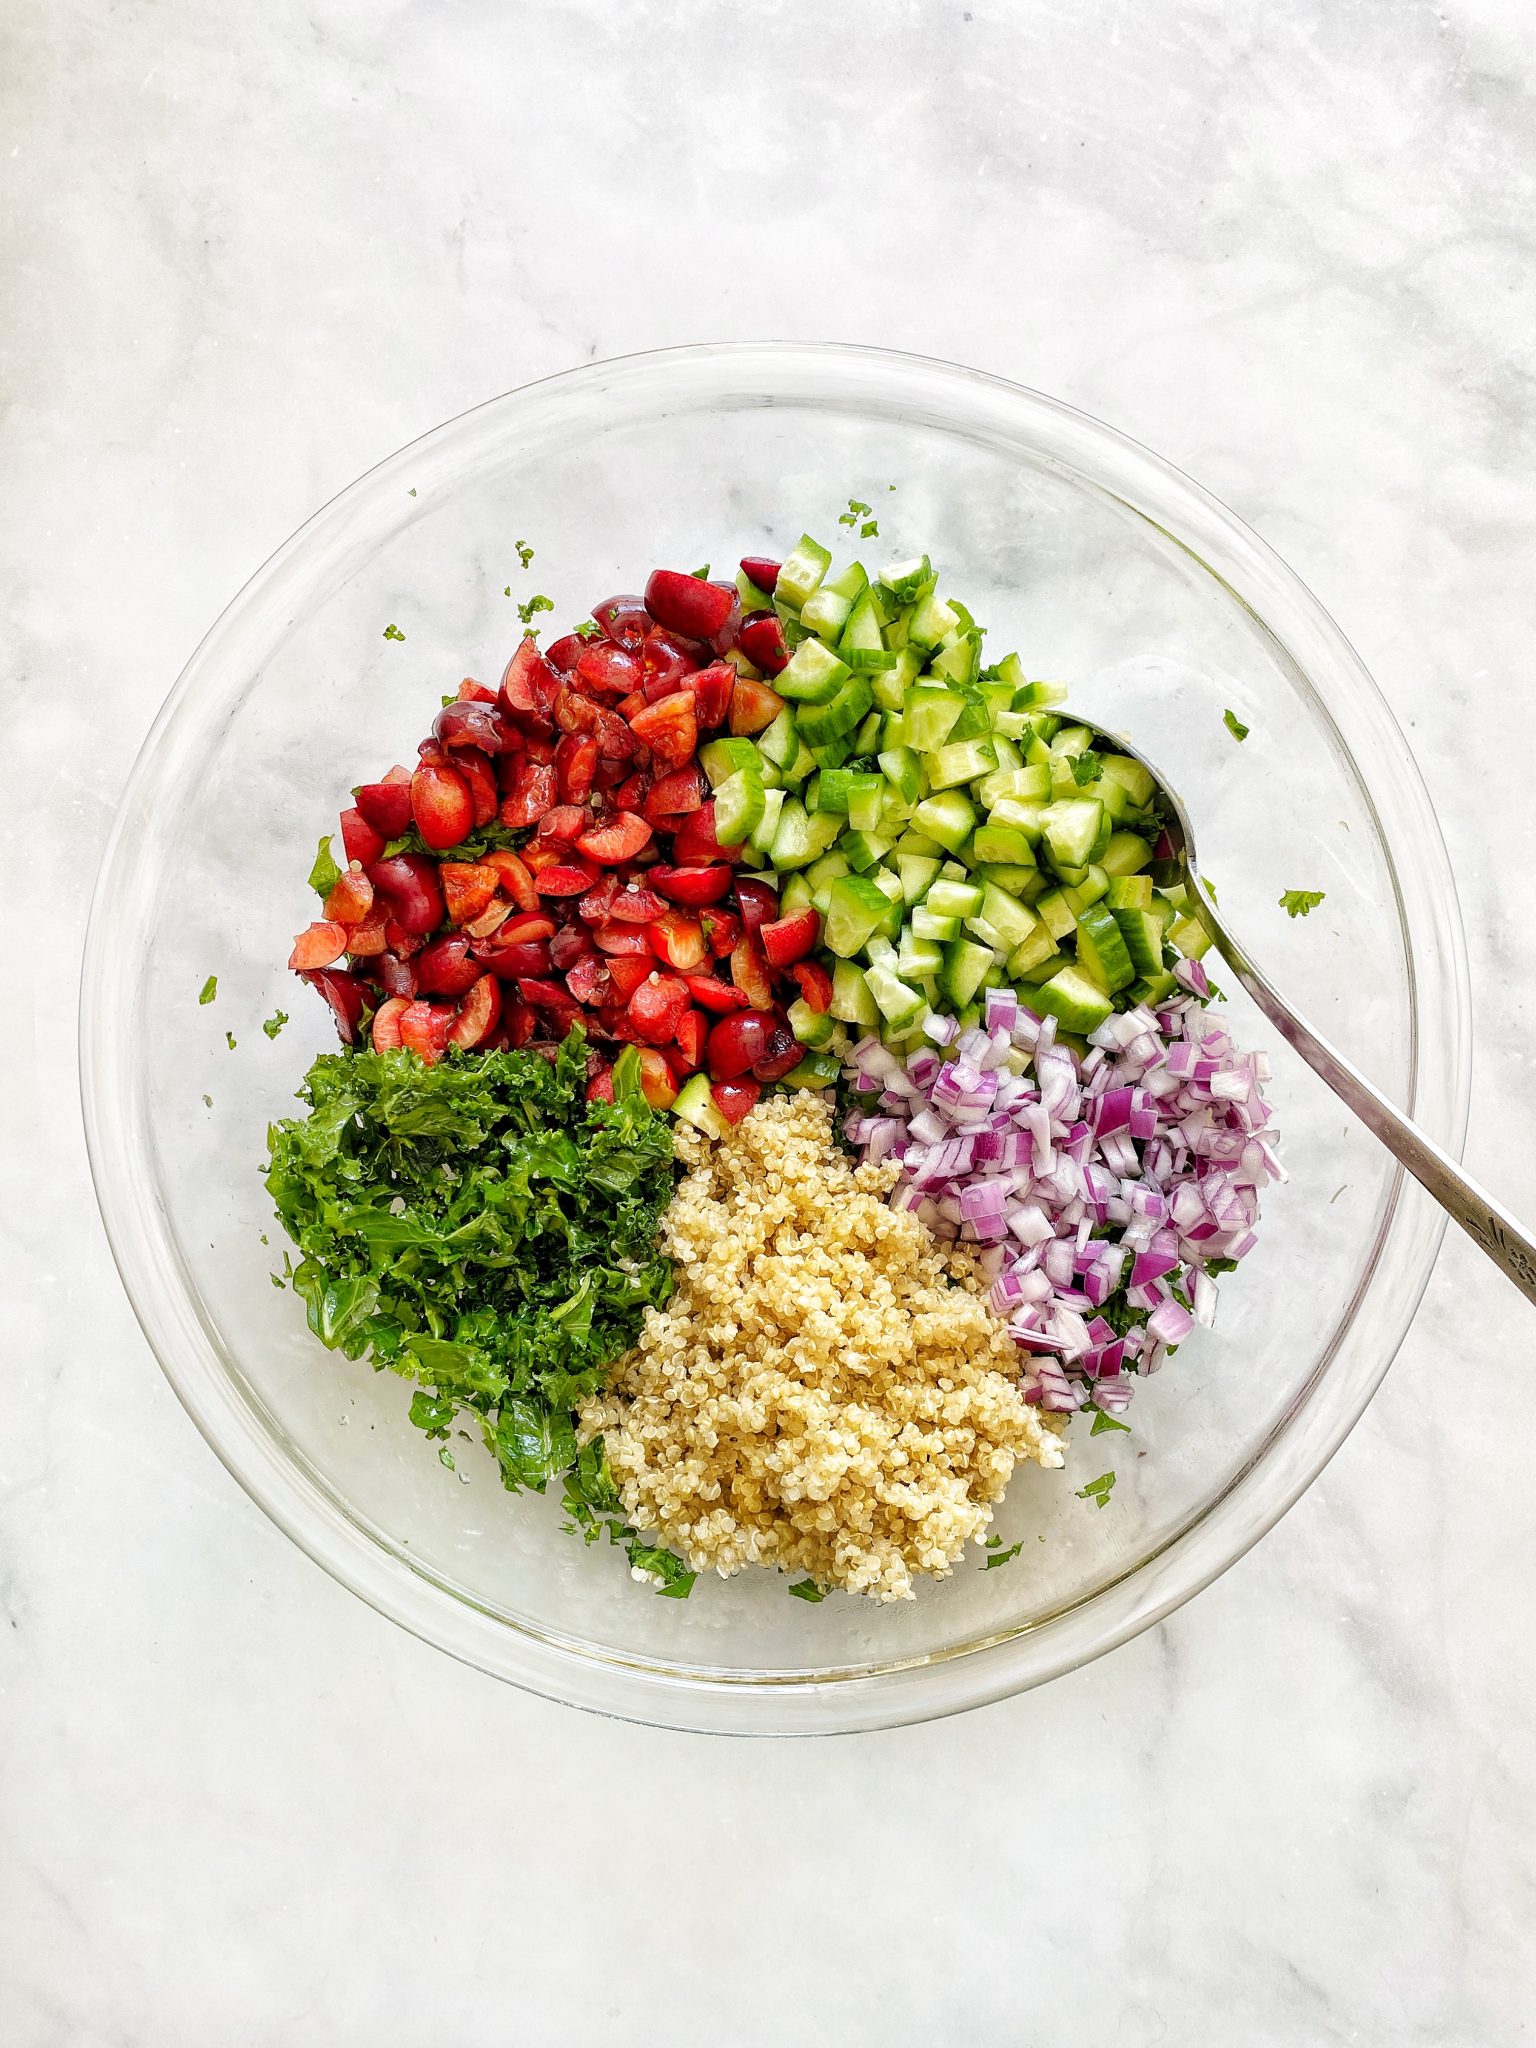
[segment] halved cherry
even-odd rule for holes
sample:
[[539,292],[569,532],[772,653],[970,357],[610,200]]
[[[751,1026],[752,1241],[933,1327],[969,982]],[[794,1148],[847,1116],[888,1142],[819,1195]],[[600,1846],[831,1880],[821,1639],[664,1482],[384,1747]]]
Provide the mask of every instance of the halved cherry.
[[537,1019],[531,1007],[523,1000],[516,1000],[507,1005],[504,1011],[503,1030],[508,1044],[515,1049],[526,1046],[537,1032]]
[[393,915],[388,915],[385,922],[384,933],[387,950],[403,960],[408,960],[422,949],[426,942],[426,934],[407,931]]
[[742,929],[741,920],[735,912],[710,906],[702,911],[700,921],[710,952],[717,959],[726,957],[733,950],[741,935]]
[[478,828],[496,820],[500,799],[495,771],[490,758],[478,752],[466,750],[453,756],[453,766],[464,779],[470,791],[474,826]]
[[715,1104],[726,1121],[733,1126],[743,1121],[760,1099],[762,1091],[761,1084],[754,1079],[745,1077],[711,1084],[710,1093]]
[[408,934],[417,935],[433,931],[444,919],[444,903],[438,877],[438,864],[425,854],[403,853],[376,862],[366,871],[375,889],[389,899],[388,906],[394,921]]
[[832,978],[820,964],[814,961],[803,960],[794,964],[790,971],[800,990],[801,996],[811,1010],[823,1015],[830,1007],[833,991]]
[[708,644],[715,653],[723,655],[737,643],[742,617],[742,607],[739,593],[734,583],[719,582],[711,586],[728,598],[726,615],[715,632],[708,636]]
[[576,840],[577,848],[591,859],[610,865],[615,865],[632,859],[652,838],[653,828],[645,819],[631,812],[621,811],[611,820],[580,833]]
[[398,1049],[402,1042],[400,1020],[410,1005],[408,997],[390,996],[375,1013],[371,1028],[371,1040],[374,1051],[383,1052]]
[[707,949],[699,922],[680,911],[671,911],[651,923],[647,928],[650,944],[660,959],[676,970],[685,974],[697,970],[706,959]]
[[453,767],[424,762],[413,775],[410,787],[412,817],[425,844],[435,850],[456,846],[466,838],[474,823],[474,808],[467,781]]
[[757,936],[768,963],[776,969],[788,968],[811,952],[817,941],[820,930],[820,916],[813,907],[805,906],[798,910],[772,921],[761,924]]
[[296,937],[288,963],[290,968],[301,972],[330,967],[347,952],[347,931],[337,920],[328,919],[314,922]]
[[803,1049],[788,1029],[782,1025],[776,1026],[768,1052],[752,1068],[753,1077],[766,1084],[774,1083],[784,1078],[804,1057]]
[[531,943],[538,940],[552,938],[556,929],[554,921],[541,913],[510,916],[500,928],[500,936],[504,943]]
[[707,785],[701,772],[694,763],[673,770],[655,780],[645,800],[645,814],[654,825],[694,812],[700,807],[707,793]]
[[570,859],[569,850],[554,842],[535,839],[524,844],[520,856],[529,873],[535,878],[547,868],[562,864]]
[[680,867],[698,865],[730,857],[728,850],[721,845],[715,836],[715,808],[713,798],[707,798],[697,810],[683,819],[675,835],[672,848],[672,860]]
[[724,722],[733,701],[733,690],[738,680],[737,672],[730,663],[722,661],[712,664],[689,678],[686,686],[693,694],[698,727],[702,730],[713,730]]
[[444,861],[439,865],[439,878],[444,897],[448,921],[455,926],[467,925],[484,911],[497,893],[501,878],[498,868],[486,863]]
[[698,723],[692,691],[683,689],[649,704],[630,721],[630,732],[650,749],[654,765],[663,771],[680,766],[693,758],[698,742]]
[[619,879],[614,873],[604,875],[595,887],[577,903],[577,914],[588,924],[598,924],[607,920],[610,908],[619,891]]
[[463,702],[476,702],[493,705],[498,702],[497,691],[488,688],[472,678],[464,678],[458,687],[457,700]]
[[447,1033],[448,1042],[470,1049],[483,1043],[495,1029],[500,1019],[502,1008],[502,996],[499,982],[493,975],[483,974],[471,987]]
[[654,957],[647,948],[645,955],[625,954],[617,955],[605,954],[605,964],[617,999],[625,1003],[639,986],[654,970]]
[[599,1007],[615,998],[616,990],[608,964],[601,955],[591,952],[575,961],[566,974],[567,989],[573,998],[588,1007]]
[[525,1002],[554,1021],[563,1036],[580,1017],[580,1008],[564,988],[543,978],[523,978],[518,981],[519,991]]
[[647,703],[653,700],[646,696],[644,689],[633,692],[619,700],[614,707],[615,713],[627,722],[639,711],[644,709]]
[[537,899],[530,871],[520,856],[509,850],[499,849],[486,854],[481,864],[495,868],[500,878],[500,886],[522,912],[531,913],[537,909]]
[[628,955],[653,961],[654,957],[647,934],[650,924],[615,922],[595,926],[592,932],[593,940],[598,950],[610,957]]
[[398,1025],[401,1043],[429,1066],[440,1059],[446,1046],[453,1013],[444,1007],[419,1000],[409,1003],[399,1017]]
[[609,641],[597,641],[586,647],[577,663],[575,674],[580,687],[609,701],[615,701],[639,690],[644,676],[643,664],[638,654]]
[[721,1017],[710,1030],[706,1057],[710,1077],[719,1080],[730,1080],[745,1074],[770,1052],[778,1027],[771,1014],[755,1009]]
[[367,999],[363,983],[346,970],[309,970],[302,977],[324,996],[332,1011],[342,1044],[349,1045],[356,1042]]
[[766,729],[784,708],[784,699],[764,682],[738,674],[735,680],[730,703],[729,724],[731,734],[739,736],[751,735]]
[[556,747],[555,765],[561,802],[565,804],[584,804],[592,791],[598,756],[597,741],[590,735],[564,734]]
[[487,939],[515,916],[514,906],[498,896],[477,916],[466,921],[462,928],[468,937],[477,940]]
[[610,641],[625,649],[635,649],[644,642],[654,623],[642,597],[634,594],[621,594],[604,600],[593,607],[591,615]]
[[587,643],[583,635],[571,633],[559,637],[550,644],[546,651],[546,659],[552,668],[563,674],[573,671],[579,658]]
[[628,1001],[626,1015],[645,1041],[654,1045],[666,1044],[674,1037],[678,1024],[689,1007],[688,991],[684,981],[674,976],[653,972],[636,989]]
[[375,969],[380,983],[389,997],[409,1000],[415,996],[417,987],[414,967],[411,961],[392,950],[388,950],[378,956]]
[[566,897],[583,895],[592,887],[597,878],[596,872],[588,866],[565,863],[543,869],[535,875],[535,889],[541,897]]
[[330,891],[324,902],[324,918],[352,926],[362,923],[368,916],[373,904],[374,890],[360,863],[352,862]]
[[498,933],[492,941],[475,946],[475,957],[485,969],[504,979],[517,980],[530,976],[543,977],[551,971],[549,943],[544,940],[503,942]]
[[355,793],[355,806],[364,819],[386,842],[405,834],[411,823],[410,779],[402,782],[387,779],[379,783],[361,785]]
[[589,1103],[613,1103],[614,1095],[611,1067],[604,1064],[589,1079],[585,1093],[585,1100]]
[[484,970],[471,952],[471,942],[464,936],[454,935],[434,938],[415,960],[416,989],[424,993],[457,996],[466,994]]
[[737,876],[735,894],[746,934],[756,936],[763,926],[779,918],[779,900],[773,889],[766,884],[749,876]]
[[341,811],[340,824],[344,849],[349,862],[359,861],[366,867],[383,855],[386,839],[365,817],[356,806]]
[[377,902],[366,919],[348,927],[348,954],[358,959],[371,959],[384,952],[388,944],[387,930],[389,919],[384,907]]
[[555,804],[558,791],[557,775],[554,767],[538,764],[530,758],[521,765],[510,792],[501,803],[499,813],[501,823],[512,830],[534,825]]
[[782,564],[770,558],[742,558],[739,565],[742,572],[755,587],[766,595],[773,596]]
[[581,959],[592,955],[595,949],[591,935],[587,928],[579,924],[568,924],[555,932],[549,943],[550,966],[565,973]]
[[659,1051],[649,1045],[639,1050],[641,1092],[649,1106],[657,1111],[671,1107],[677,1096],[677,1079],[667,1058]]
[[695,1070],[702,1064],[709,1026],[706,1016],[697,1009],[689,1009],[680,1021],[677,1030],[673,1056],[691,1071]]
[[[631,924],[648,923],[665,912],[666,904],[651,887],[630,882],[615,893],[609,905],[607,915],[608,920]],[[653,868],[648,874],[653,875],[658,871]]]
[[781,621],[773,611],[764,610],[750,613],[742,623],[738,644],[741,651],[757,667],[770,675],[776,675],[788,664],[789,652]]
[[661,864],[650,868],[647,879],[656,891],[674,902],[693,909],[719,902],[731,888],[734,871],[723,863],[706,866],[673,866]]
[[590,814],[582,805],[562,804],[545,813],[538,823],[537,836],[542,840],[552,840],[568,845],[575,841],[590,823]]
[[734,982],[747,996],[755,1010],[769,1010],[772,1002],[772,985],[765,963],[755,940],[745,933],[731,954],[731,971]]
[[725,982],[711,975],[690,972],[684,977],[692,1001],[711,1014],[724,1015],[747,1009],[750,1005],[747,996],[733,984]]
[[705,641],[724,628],[736,597],[734,589],[680,572],[658,569],[648,578],[644,605],[656,622],[667,630]]
[[457,699],[442,707],[433,722],[433,734],[446,750],[475,749],[490,755],[500,754],[508,749],[509,731],[492,696],[489,701],[474,699]]
[[649,701],[654,701],[679,687],[683,678],[701,666],[701,657],[697,645],[656,628],[646,636],[642,652],[646,674],[643,691]]
[[558,676],[540,652],[537,641],[532,635],[526,635],[509,661],[501,681],[500,696],[502,705],[507,711],[535,719],[546,718],[558,687]]

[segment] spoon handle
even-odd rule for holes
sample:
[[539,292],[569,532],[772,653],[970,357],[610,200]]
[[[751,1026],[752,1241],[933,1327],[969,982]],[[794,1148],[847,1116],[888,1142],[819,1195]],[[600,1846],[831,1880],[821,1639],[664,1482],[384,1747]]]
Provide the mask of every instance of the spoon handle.
[[1202,922],[1248,994],[1291,1045],[1530,1300],[1536,1304],[1536,1239],[1512,1214],[1461,1171],[1456,1162],[1392,1104],[1347,1059],[1300,1017],[1249,959],[1198,888],[1193,893]]

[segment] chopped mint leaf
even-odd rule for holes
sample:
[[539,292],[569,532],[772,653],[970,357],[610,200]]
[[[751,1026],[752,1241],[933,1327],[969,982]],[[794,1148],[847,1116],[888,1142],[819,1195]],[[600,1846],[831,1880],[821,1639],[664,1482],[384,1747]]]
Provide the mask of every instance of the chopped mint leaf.
[[792,1584],[787,1589],[790,1595],[813,1604],[821,1602],[826,1596],[826,1589],[819,1586],[812,1580],[808,1578]]
[[389,640],[404,641],[406,636],[392,621],[384,630],[383,637]]
[[262,1028],[265,1034],[274,1041],[289,1020],[288,1014],[278,1009],[271,1018],[263,1021]]
[[703,566],[690,572],[693,577],[698,580],[708,580],[710,572],[710,564],[706,562]]
[[269,1273],[269,1281],[274,1287],[280,1290],[286,1286],[286,1282],[283,1276],[275,1272]]
[[418,496],[416,487],[410,487],[408,494],[414,497]]
[[587,641],[594,640],[602,636],[602,629],[595,620],[586,620],[577,625],[574,630],[577,637]]
[[1096,756],[1091,753],[1068,757],[1075,785],[1081,787],[1089,784],[1098,778],[1100,771],[1100,765]]
[[1206,1270],[1213,1275],[1221,1275],[1237,1270],[1238,1260],[1226,1257],[1218,1257],[1210,1260],[1207,1264]]
[[871,514],[873,508],[868,504],[850,497],[847,511],[839,516],[839,524],[851,527],[857,524],[862,519]]
[[205,1093],[202,1098],[205,1107],[211,1109],[213,1105],[213,1101],[211,1095]]
[[442,1445],[438,1452],[439,1462],[450,1471],[455,1471],[456,1467],[453,1453],[447,1445]]
[[232,1032],[226,1031],[226,1040],[228,1049],[232,1051],[236,1049],[237,1042]]
[[1290,917],[1305,916],[1325,900],[1325,892],[1306,890],[1287,890],[1279,900],[1280,906],[1284,908]]
[[525,569],[529,566],[534,558],[534,550],[525,542],[518,539],[514,544],[521,566]]
[[519,619],[526,627],[535,615],[542,612],[551,612],[554,608],[552,600],[545,595],[535,595],[523,604],[519,604],[517,608]]
[[210,974],[203,985],[199,994],[198,1001],[200,1006],[206,1006],[215,1000],[217,993],[217,975]]
[[1106,1505],[1116,1481],[1116,1474],[1112,1471],[1107,1471],[1077,1491],[1076,1497],[1082,1499],[1093,1499],[1100,1508]]
[[879,536],[878,522],[873,519],[869,519],[862,524],[859,529],[860,537],[867,538]]
[[308,878],[308,884],[322,899],[327,898],[341,878],[341,872],[331,853],[331,839],[329,834],[319,840],[315,860]]
[[1009,1548],[997,1550],[984,1560],[983,1569],[987,1570],[1009,1563],[1020,1554],[1023,1548],[1022,1539]]
[[637,1539],[632,1539],[624,1545],[631,1568],[661,1581],[655,1588],[659,1597],[687,1598],[695,1582],[697,1574],[687,1569],[673,1553],[658,1547],[645,1545]]
[[511,598],[511,589],[510,584],[504,587],[504,597]]
[[1226,709],[1223,714],[1223,722],[1229,731],[1238,742],[1244,741],[1249,734],[1251,728],[1238,719],[1235,713],[1230,709]]
[[1105,1411],[1096,1409],[1090,1435],[1094,1436],[1111,1431],[1123,1431],[1129,1433],[1130,1426],[1112,1416]]

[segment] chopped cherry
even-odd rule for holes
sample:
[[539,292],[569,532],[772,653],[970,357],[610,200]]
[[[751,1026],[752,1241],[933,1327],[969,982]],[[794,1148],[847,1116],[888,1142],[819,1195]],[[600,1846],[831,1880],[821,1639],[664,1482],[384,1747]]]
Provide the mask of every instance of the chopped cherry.
[[710,1089],[712,1099],[726,1121],[733,1126],[743,1121],[760,1099],[762,1091],[761,1086],[755,1079],[743,1077],[729,1081],[713,1082]]
[[562,674],[573,671],[579,658],[587,643],[583,635],[572,633],[558,637],[546,650],[546,659],[552,668]]
[[620,811],[612,820],[581,833],[576,842],[580,851],[592,859],[607,864],[617,864],[631,860],[652,838],[653,828],[645,819],[631,812]]
[[672,848],[672,860],[679,866],[699,865],[729,858],[729,853],[718,841],[715,835],[715,807],[713,798],[707,798],[697,810],[684,818],[675,835]]
[[534,825],[555,804],[558,791],[556,768],[539,764],[529,759],[520,768],[511,791],[503,800],[499,813],[501,823],[511,829],[519,829]]
[[648,880],[657,892],[676,903],[695,909],[719,902],[731,888],[734,871],[725,864],[707,866],[654,866],[648,872]]
[[801,996],[811,1010],[822,1015],[829,1009],[833,992],[832,978],[818,962],[803,960],[794,964],[790,971],[800,990]]
[[701,772],[695,764],[689,764],[671,771],[655,780],[645,800],[645,814],[655,825],[697,811],[705,799],[707,785]]
[[684,982],[676,977],[653,972],[636,988],[627,1005],[627,1017],[646,1042],[657,1045],[666,1043],[674,1037],[678,1025],[689,1006],[688,990]]
[[739,916],[733,911],[713,907],[703,910],[700,921],[711,954],[716,958],[723,958],[730,955],[741,935],[742,925]]
[[709,1026],[707,1018],[698,1009],[689,1009],[679,1022],[673,1056],[691,1071],[696,1070],[703,1062]]
[[401,1043],[428,1065],[435,1063],[445,1050],[453,1013],[444,1007],[418,1000],[408,1004],[399,1017],[398,1024]]
[[330,967],[347,952],[347,931],[340,922],[333,920],[315,921],[296,937],[288,963],[289,968],[302,972]]
[[695,644],[657,629],[647,635],[642,652],[645,668],[644,694],[650,702],[672,692],[681,685],[683,679],[701,666],[699,650]]
[[710,1013],[724,1015],[749,1008],[749,998],[735,985],[705,974],[690,973],[684,976],[692,1000]]
[[388,946],[387,928],[390,921],[386,909],[377,902],[366,919],[348,927],[347,951],[356,959],[372,958],[384,952]]
[[592,791],[598,756],[597,742],[591,735],[563,735],[556,748],[555,765],[560,799],[565,804],[585,804]]
[[597,1008],[613,1000],[616,990],[609,966],[602,956],[594,951],[577,958],[566,973],[566,985],[571,996],[588,1008]]
[[738,643],[742,653],[757,667],[769,675],[777,675],[789,662],[789,652],[781,621],[773,611],[759,611],[748,615],[742,626]]
[[541,897],[564,897],[584,895],[598,879],[594,870],[584,865],[560,864],[544,869],[535,876],[535,888]]
[[740,606],[734,589],[680,572],[660,569],[652,573],[646,585],[645,606],[653,618],[665,629],[698,640],[708,640],[726,626],[734,604]]
[[415,961],[416,988],[424,993],[460,996],[467,992],[483,972],[481,964],[471,953],[471,942],[464,936],[444,936],[432,939]]
[[558,676],[540,652],[536,638],[528,634],[521,642],[508,663],[500,684],[500,700],[505,711],[538,721],[546,721],[559,684]]
[[478,752],[464,751],[453,756],[453,766],[469,788],[473,812],[473,826],[478,829],[497,819],[500,797],[496,774],[490,758]]
[[647,948],[645,955],[605,955],[607,971],[617,998],[625,1003],[654,970],[654,957]]
[[495,756],[509,749],[510,733],[492,697],[490,702],[457,699],[442,708],[433,723],[433,733],[447,750],[476,749]]
[[649,963],[655,959],[647,935],[649,924],[614,922],[594,927],[591,935],[598,950],[611,957],[626,955],[645,958]]
[[532,913],[538,906],[530,870],[520,857],[509,850],[497,849],[486,854],[481,864],[495,869],[500,877],[500,885],[522,912]]
[[754,587],[770,597],[774,594],[781,566],[780,562],[767,558],[742,558],[739,565],[742,572]]
[[463,1001],[447,1035],[449,1042],[468,1049],[482,1044],[496,1028],[502,1013],[502,996],[499,982],[491,974],[484,974],[474,983]]
[[593,607],[591,616],[610,640],[625,649],[635,649],[645,641],[654,623],[643,598],[632,594],[624,594],[606,599]]
[[698,969],[706,959],[707,949],[699,922],[680,911],[672,911],[654,921],[647,929],[651,946],[665,963],[680,972],[688,973]]
[[590,823],[590,815],[582,805],[564,804],[555,806],[541,818],[536,829],[538,838],[556,841],[568,845],[576,841]]
[[466,925],[478,917],[490,904],[500,885],[500,870],[488,863],[444,862],[439,865],[439,878],[443,892],[448,922],[456,926]]
[[354,806],[342,811],[340,821],[343,845],[348,861],[360,862],[366,867],[383,855],[386,842],[384,836],[369,822],[360,809]]
[[684,689],[662,698],[636,714],[630,723],[630,732],[650,749],[655,765],[664,770],[681,766],[693,758],[697,745],[698,723],[692,691]]
[[366,1002],[364,986],[354,975],[345,971],[322,969],[307,971],[303,977],[325,997],[332,1010],[341,1042],[347,1045],[356,1043]]
[[669,1108],[676,1099],[677,1091],[676,1078],[667,1057],[649,1045],[639,1050],[641,1092],[651,1109],[662,1110]]
[[410,784],[408,778],[404,783],[389,780],[363,785],[355,792],[355,804],[364,819],[386,841],[402,836],[411,825],[411,807]]
[[581,688],[610,701],[621,699],[639,690],[644,676],[644,666],[638,654],[606,641],[597,641],[585,648],[575,669],[575,678]]
[[746,933],[731,953],[731,973],[736,986],[744,992],[754,1009],[767,1011],[772,1005],[772,988],[766,964],[754,938]]
[[324,904],[324,917],[351,927],[362,923],[368,916],[373,904],[374,890],[360,863],[353,862],[340,877],[329,893]]
[[376,965],[377,977],[389,997],[409,1000],[415,996],[417,984],[414,967],[408,959],[389,949],[379,956]]
[[778,1027],[771,1014],[753,1009],[721,1017],[708,1034],[707,1063],[711,1078],[728,1081],[746,1073],[769,1053]]
[[755,1078],[766,1084],[782,1080],[804,1057],[802,1046],[785,1026],[776,1025],[771,1043],[766,1054],[754,1064],[752,1071]]
[[577,961],[594,953],[594,943],[589,931],[581,924],[569,924],[555,932],[550,941],[550,962],[555,969],[564,972],[574,966]]
[[731,734],[739,736],[751,735],[766,729],[784,708],[784,699],[760,680],[738,675],[735,682],[730,703],[729,723]]
[[404,853],[375,862],[367,873],[376,890],[388,898],[393,918],[407,934],[417,935],[433,931],[444,920],[444,903],[438,878],[438,864],[425,854]]
[[750,935],[756,935],[764,925],[777,919],[779,915],[779,900],[773,889],[766,884],[748,876],[739,876],[736,880],[736,898],[745,931]]
[[[614,894],[608,906],[607,919],[623,923],[643,923],[648,924],[664,912],[666,905],[661,896],[650,887],[631,882]],[[653,869],[648,872],[654,877],[659,870]]]
[[759,928],[757,937],[769,964],[776,969],[788,968],[811,952],[820,933],[820,917],[814,908],[807,906],[774,921],[763,923]]
[[400,1020],[410,1006],[409,999],[403,996],[392,995],[376,1010],[371,1027],[371,1039],[374,1051],[383,1052],[398,1049],[402,1043]]
[[467,782],[453,767],[424,762],[413,775],[410,790],[412,816],[423,841],[432,850],[446,849],[462,842],[473,828],[474,808]]
[[738,681],[737,672],[729,662],[720,661],[700,671],[688,679],[685,687],[693,694],[697,724],[700,730],[712,730],[724,723],[733,701],[733,691]]

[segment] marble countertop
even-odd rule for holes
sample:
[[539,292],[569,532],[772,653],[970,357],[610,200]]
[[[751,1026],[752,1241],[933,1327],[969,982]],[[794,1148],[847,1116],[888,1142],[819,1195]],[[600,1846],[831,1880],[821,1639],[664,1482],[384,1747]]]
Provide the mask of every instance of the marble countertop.
[[283,0],[213,9],[183,0],[13,0],[0,79],[3,298],[4,898],[15,973],[0,1016],[4,1414],[0,1435],[0,2038],[10,2048],[620,2041],[681,2048],[975,2042],[1508,2045],[1536,2032],[1536,1632],[1530,1627],[1532,1312],[1463,1242],[1450,1243],[1386,1388],[1318,1485],[1252,1556],[1170,1622],[1069,1680],[954,1723],[807,1745],[725,1743],[606,1724],[511,1692],[408,1638],[323,1577],[257,1512],[198,1440],[139,1337],[98,1228],[79,1130],[72,1035],[79,947],[97,856],[136,746],[189,649],[243,578],[320,502],[399,443],[489,394],[583,359],[689,339],[777,334],[869,340],[971,362],[1053,392],[1123,427],[1207,482],[1283,552],[1343,624],[1390,699],[1429,778],[1463,891],[1478,1026],[1469,1163],[1526,1214],[1536,1212],[1532,1053],[1536,560],[1536,65],[1520,0],[1091,0],[1047,9],[1017,0],[778,0],[732,9],[697,0]]

